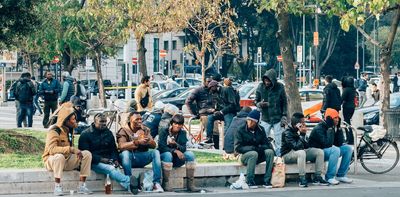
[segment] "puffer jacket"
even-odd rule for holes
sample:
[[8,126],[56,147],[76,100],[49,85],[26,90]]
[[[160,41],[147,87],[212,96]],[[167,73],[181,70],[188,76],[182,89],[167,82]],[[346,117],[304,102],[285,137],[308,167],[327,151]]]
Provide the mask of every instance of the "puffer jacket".
[[[131,151],[146,152],[150,148],[154,149],[156,147],[156,143],[152,137],[150,133],[150,129],[149,129],[143,125],[139,128],[131,128],[129,121],[129,119],[128,119],[124,121],[121,121],[121,127],[117,133],[116,136],[118,145],[118,149],[121,151],[127,150]],[[149,140],[148,144],[146,145],[136,145],[133,143],[128,143],[126,142],[131,142],[137,139],[141,139],[142,138],[148,138]]]
[[82,133],[79,139],[79,146],[78,146],[80,150],[89,150],[92,154],[92,164],[96,165],[100,162],[101,158],[113,159],[114,161],[118,161],[118,153],[117,148],[114,137],[112,133],[108,128],[103,131],[96,129],[93,123],[90,127]]
[[298,129],[294,129],[293,127],[289,126],[288,127],[282,134],[282,141],[281,154],[282,156],[288,153],[292,150],[294,150],[294,151],[307,149],[309,147],[308,144],[305,133],[298,134]]
[[231,113],[236,114],[236,109],[235,92],[236,90],[231,86],[227,86],[223,87],[220,87],[219,94],[220,99],[218,99],[222,102],[218,102],[218,109],[224,114],[229,114]]
[[234,135],[235,152],[239,153],[240,154],[244,154],[250,151],[257,151],[259,154],[259,156],[265,155],[263,153],[265,149],[271,149],[273,150],[272,146],[267,137],[264,130],[261,126],[257,125],[255,129],[254,133],[250,132],[246,124],[244,128],[244,129],[237,130],[237,131]]
[[226,153],[234,153],[234,135],[240,130],[241,130],[245,129],[246,125],[246,118],[248,114],[248,112],[242,111],[240,111],[233,119],[224,137],[224,149]]
[[60,103],[64,103],[70,101],[70,99],[75,93],[75,88],[73,82],[73,78],[71,77],[67,77],[64,81],[63,85],[62,92],[60,99]]
[[196,115],[208,115],[207,110],[208,109],[214,109],[215,107],[213,99],[213,94],[210,93],[208,88],[204,86],[202,86],[193,90],[192,92],[187,99],[186,98],[185,104],[190,113]]
[[258,86],[256,93],[256,100],[257,107],[260,102],[264,101],[269,103],[269,106],[261,109],[262,115],[262,120],[270,124],[274,124],[279,122],[283,116],[287,116],[287,100],[286,95],[283,84],[277,81],[277,75],[275,69],[270,69],[264,74],[263,78],[267,78],[271,80],[272,86],[267,88],[262,81]]
[[326,85],[323,91],[324,92],[323,105],[321,110],[324,111],[328,108],[332,108],[338,111],[342,110],[341,109],[342,98],[340,94],[340,91],[335,83],[328,83],[330,84]]
[[321,121],[317,126],[315,126],[311,132],[309,139],[309,146],[322,149],[331,147],[334,145],[339,147],[343,145],[344,141],[344,136],[342,130],[339,128],[328,127],[328,126],[325,121]]
[[39,87],[39,95],[43,96],[44,100],[47,101],[57,101],[58,97],[58,95],[60,92],[60,84],[58,80],[54,79],[49,80],[45,79],[45,81],[44,79]]
[[75,113],[73,108],[72,103],[68,102],[60,106],[57,110],[58,117],[55,125],[50,126],[46,139],[46,143],[44,152],[42,156],[42,161],[46,162],[49,156],[57,154],[63,154],[65,158],[68,158],[71,154],[75,153],[79,150],[73,147],[74,142],[73,128],[69,128],[64,125],[65,120]]
[[182,129],[180,130],[176,136],[174,136],[176,144],[176,146],[174,146],[168,145],[168,142],[167,141],[170,134],[169,130],[171,129],[169,128],[164,128],[161,130],[160,131],[158,143],[158,150],[160,151],[160,155],[161,154],[165,152],[169,152],[175,155],[174,151],[177,150],[181,151],[183,154],[186,150],[186,145],[188,141],[186,132]]
[[[15,84],[14,89],[13,87],[13,92],[15,96],[15,99],[21,103],[22,104],[30,104],[33,102],[33,98],[36,94],[37,93],[35,85],[29,78],[20,78]],[[23,91],[21,87],[27,85],[29,91]]]
[[344,80],[342,84],[343,84],[342,101],[342,107],[345,108],[350,108],[354,109],[356,107],[355,104],[356,90],[354,86],[354,79],[349,77]]
[[[153,102],[151,92],[150,87],[148,87],[144,84],[140,84],[136,90],[135,91],[134,97],[137,104],[137,111],[140,112],[147,110],[147,111],[151,111],[153,106]],[[147,107],[145,108],[140,104],[143,97],[144,98],[147,94],[148,92],[149,96],[149,101]]]

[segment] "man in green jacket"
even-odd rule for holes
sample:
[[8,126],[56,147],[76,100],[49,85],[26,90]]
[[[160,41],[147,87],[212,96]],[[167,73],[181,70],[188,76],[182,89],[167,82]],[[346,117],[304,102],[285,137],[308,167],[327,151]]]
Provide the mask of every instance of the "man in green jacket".
[[266,72],[262,78],[262,81],[259,85],[256,91],[256,105],[262,113],[261,123],[260,124],[264,127],[267,138],[270,134],[270,130],[273,128],[274,132],[275,150],[277,156],[280,156],[280,152],[282,137],[282,133],[284,130],[284,126],[287,125],[287,100],[286,95],[283,84],[277,81],[277,75],[275,69],[271,69]]

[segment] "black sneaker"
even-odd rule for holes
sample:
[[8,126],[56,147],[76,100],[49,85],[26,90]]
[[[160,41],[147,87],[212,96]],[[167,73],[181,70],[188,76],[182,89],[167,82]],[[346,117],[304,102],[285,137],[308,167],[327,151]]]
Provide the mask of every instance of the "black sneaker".
[[206,137],[208,138],[204,141],[203,142],[203,143],[208,144],[212,144],[213,142],[213,138],[211,137]]
[[272,184],[268,182],[268,183],[263,184],[263,187],[267,189],[272,189]]
[[299,187],[308,187],[308,183],[305,177],[300,177],[299,180]]
[[328,186],[329,184],[328,182],[324,180],[321,176],[316,176],[315,178],[314,176],[313,183],[315,185],[319,185]]
[[259,187],[254,183],[256,182],[252,181],[247,183],[250,189],[256,189]]
[[131,193],[135,195],[139,193],[140,182],[138,178],[133,175],[130,178],[130,189]]

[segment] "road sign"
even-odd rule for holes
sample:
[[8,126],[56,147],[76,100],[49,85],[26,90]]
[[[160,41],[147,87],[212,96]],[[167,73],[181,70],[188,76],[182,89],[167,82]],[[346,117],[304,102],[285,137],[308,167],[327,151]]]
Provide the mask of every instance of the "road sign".
[[137,65],[138,59],[134,57],[133,59],[132,57],[132,64]]
[[260,60],[262,56],[262,48],[260,47],[256,48],[258,49],[257,52],[257,56]]
[[277,58],[278,62],[282,62],[283,60],[283,59],[281,55],[277,56]]
[[53,58],[52,63],[56,63],[54,64],[59,63],[60,59],[59,60],[59,56],[54,56],[54,60]]
[[360,66],[358,62],[356,62],[354,66],[354,67],[356,70],[360,69]]
[[303,62],[303,58],[302,60],[303,54],[303,49],[301,45],[300,45],[298,46],[297,47],[297,54],[296,52],[297,56],[296,60],[297,58],[297,62]]
[[159,56],[163,58],[167,56],[167,51],[165,50],[160,50],[159,52]]
[[15,64],[17,63],[17,52],[13,51],[4,50],[0,50],[0,63],[4,63]]
[[313,35],[313,44],[314,46],[318,46],[319,44],[319,33],[318,32],[314,32]]

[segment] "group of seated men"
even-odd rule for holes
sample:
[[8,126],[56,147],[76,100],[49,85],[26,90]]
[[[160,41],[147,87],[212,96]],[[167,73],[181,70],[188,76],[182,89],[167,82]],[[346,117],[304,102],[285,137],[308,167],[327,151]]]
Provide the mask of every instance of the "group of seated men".
[[[44,153],[42,157],[47,170],[53,171],[55,180],[54,194],[58,196],[63,195],[63,190],[60,183],[64,171],[79,169],[80,173],[80,179],[78,189],[78,194],[92,194],[92,191],[88,189],[85,183],[92,170],[100,174],[109,175],[110,178],[116,181],[128,191],[134,194],[138,193],[140,189],[140,185],[138,177],[132,175],[132,168],[142,168],[152,162],[153,178],[153,192],[158,192],[171,191],[171,187],[169,181],[170,173],[173,167],[186,166],[187,187],[188,191],[195,192],[199,191],[194,185],[194,172],[196,164],[194,154],[186,149],[187,137],[186,132],[182,129],[184,122],[184,118],[181,114],[176,114],[172,117],[168,126],[160,129],[158,144],[152,137],[148,128],[143,125],[141,116],[139,112],[130,112],[125,120],[116,134],[116,142],[112,132],[107,127],[107,117],[103,114],[99,113],[94,116],[94,121],[89,128],[80,135],[78,148],[74,147],[74,140],[73,129],[77,127],[76,118],[72,103],[68,102],[60,106],[58,113],[57,123],[51,126],[47,135]],[[122,168],[123,172],[119,169]]]

